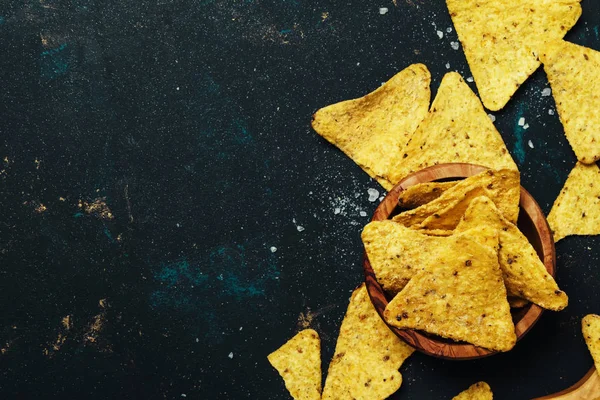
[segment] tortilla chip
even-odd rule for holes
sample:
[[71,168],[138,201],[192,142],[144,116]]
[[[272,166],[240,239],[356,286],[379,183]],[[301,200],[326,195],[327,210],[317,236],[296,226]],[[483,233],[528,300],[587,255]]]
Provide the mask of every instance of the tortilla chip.
[[[413,230],[417,230],[420,233],[428,236],[445,237],[452,235],[454,232],[453,230],[435,229],[420,229],[416,228]],[[414,228],[412,227],[408,227],[412,229]]]
[[600,96],[598,84],[600,77],[600,52],[565,41],[556,41],[546,47],[544,51],[540,56],[550,83],[560,119],[564,127],[565,134],[579,161],[590,164],[600,159],[600,116],[597,111],[600,106]]
[[430,73],[424,64],[413,64],[397,74],[373,92],[363,97],[334,104],[318,110],[313,117],[312,126],[317,133],[336,146],[359,165],[362,169],[379,182],[386,190],[390,190],[396,183],[389,180],[389,175],[393,166],[401,161],[403,148],[427,113],[430,100]]
[[430,202],[436,199],[448,189],[456,185],[457,181],[451,181],[447,182],[428,182],[416,184],[407,188],[400,193],[398,200],[399,206],[403,208],[414,208]]
[[567,31],[572,28],[581,15],[580,0],[445,0],[470,68],[483,102],[488,109],[495,111],[502,109],[520,86],[540,65],[537,56],[546,43],[563,38]]
[[317,332],[311,329],[302,330],[276,351],[268,355],[268,359],[272,366],[277,370],[284,380],[286,387],[294,399],[299,400],[319,400],[321,397],[321,373],[320,340]]
[[451,400],[493,400],[493,394],[489,385],[485,382],[478,382],[456,396]]
[[577,163],[569,175],[548,216],[548,222],[554,234],[555,243],[568,235],[595,235],[600,234],[600,170],[596,164],[588,165]]
[[[513,348],[516,342],[516,336],[497,255],[497,234],[492,228],[482,227],[449,237],[455,243],[444,251],[437,251],[430,263],[421,267],[400,293],[396,295],[386,308],[384,316],[388,324],[403,329],[415,329],[458,341],[463,341],[495,351],[507,351]],[[496,247],[480,244],[481,236],[496,237]]]
[[[530,304],[530,302],[524,299],[518,297],[512,296],[509,293],[508,297],[508,301],[511,308],[522,308],[529,304]],[[508,289],[507,292],[508,294]]]
[[480,197],[473,200],[456,229],[456,232],[463,232],[480,226],[484,224],[498,230],[500,247],[498,255],[500,265],[508,294],[528,300],[546,309],[558,311],[564,309],[568,303],[568,296],[559,289],[554,279],[548,272],[533,247],[517,227],[502,216],[492,201],[485,197]]
[[498,206],[507,219],[516,222],[519,212],[520,190],[520,180],[518,171],[505,169],[500,171],[487,170],[458,182],[457,184],[447,190],[436,199],[417,208],[396,215],[393,220],[406,226],[418,225],[420,229],[441,229],[450,230],[455,228],[471,201],[476,197],[487,194]]
[[372,304],[364,284],[353,292],[347,312],[342,323],[334,355],[330,364],[323,394],[322,400],[383,399],[388,397],[400,387],[402,381],[402,377],[398,370],[404,361],[413,353],[414,349],[403,342],[390,330],[377,313]]
[[582,332],[586,343],[594,361],[597,371],[600,371],[600,315],[590,314],[585,316],[582,320]]
[[400,162],[394,164],[393,172],[389,175],[389,181],[393,183],[398,182],[412,172],[437,164],[462,162],[476,164],[495,169],[517,169],[500,135],[491,121],[478,98],[471,90],[458,73],[452,72],[445,75],[428,114],[420,124],[402,152],[402,158]]

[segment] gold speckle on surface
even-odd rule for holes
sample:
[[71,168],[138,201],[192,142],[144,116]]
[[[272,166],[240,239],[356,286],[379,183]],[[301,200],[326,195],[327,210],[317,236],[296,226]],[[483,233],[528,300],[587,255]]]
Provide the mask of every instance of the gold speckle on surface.
[[83,209],[84,212],[88,214],[92,214],[102,219],[107,220],[112,220],[114,217],[110,209],[105,201],[107,197],[99,197],[91,202],[87,202],[79,199],[78,207]]

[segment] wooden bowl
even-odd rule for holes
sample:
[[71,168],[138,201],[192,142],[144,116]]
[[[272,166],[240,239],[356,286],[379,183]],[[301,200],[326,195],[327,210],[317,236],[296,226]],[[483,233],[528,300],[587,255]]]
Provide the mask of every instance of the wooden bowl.
[[[372,221],[386,220],[402,211],[398,205],[398,199],[401,192],[407,188],[418,183],[446,180],[456,180],[475,175],[487,169],[481,166],[463,163],[441,164],[421,170],[410,175],[397,184],[387,195],[374,212]],[[528,239],[543,262],[548,272],[554,277],[555,273],[555,250],[553,237],[544,215],[538,204],[525,189],[521,186],[520,201],[520,211],[517,226]],[[463,342],[458,342],[413,330],[403,330],[390,326],[391,330],[407,343],[423,353],[440,358],[466,360],[486,357],[496,353],[496,352]],[[390,299],[376,280],[375,274],[365,252],[363,264],[367,289],[375,308],[383,320],[384,311]],[[518,341],[533,327],[541,316],[543,309],[535,304],[529,304],[522,308],[511,310]]]

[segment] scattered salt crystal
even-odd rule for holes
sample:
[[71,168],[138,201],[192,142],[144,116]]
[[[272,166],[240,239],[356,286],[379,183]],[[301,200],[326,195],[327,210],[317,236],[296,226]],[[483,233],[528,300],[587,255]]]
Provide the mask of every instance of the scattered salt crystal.
[[545,96],[550,96],[552,92],[551,89],[552,88],[544,88],[541,93],[543,95],[541,96],[547,97]]
[[198,338],[195,339],[196,341],[197,344],[199,341],[199,339]]
[[271,252],[274,253],[277,251],[277,247],[273,246],[271,246],[270,249]]
[[360,62],[357,62],[356,65],[359,66],[360,66]]
[[336,207],[334,210],[334,214],[340,214],[341,210],[339,207]]
[[228,356],[228,358],[233,359],[233,352],[230,352]]
[[382,15],[386,14],[388,12],[388,8],[386,7],[383,7],[379,8],[379,13]]
[[182,392],[181,397],[186,398],[187,396],[187,395],[183,393]]
[[554,115],[555,113],[556,112],[552,109],[549,109],[548,112],[549,115]]
[[473,82],[474,80],[474,78],[472,77],[468,77],[466,78],[467,82]]
[[447,33],[451,33],[453,29],[451,28],[453,27],[448,27],[446,30]]
[[444,34],[442,31],[438,30],[437,33],[438,37],[441,39],[443,38]]
[[366,215],[368,214],[364,211],[360,211],[359,215],[362,217],[368,216]]
[[305,230],[306,229],[302,226],[298,225],[297,228],[298,232],[301,232]]
[[451,42],[450,44],[452,48],[452,49],[457,50],[459,49],[459,43],[457,42]]
[[239,331],[242,331],[243,327],[241,327],[240,326]]
[[534,146],[531,140],[530,141],[529,139],[528,144],[530,148],[534,148]]
[[371,188],[369,188],[368,191],[369,198],[367,199],[371,202],[372,202],[376,201],[379,196],[379,191],[375,189]]
[[518,122],[519,127],[520,126],[524,126],[525,124],[525,118],[523,117],[521,117]]
[[496,117],[494,115],[490,114],[488,114],[488,116],[492,122],[495,122],[496,121]]
[[383,202],[384,197],[385,196],[380,196],[378,200],[381,202],[382,200]]
[[450,64],[448,63],[445,64],[446,69],[450,69]]
[[524,131],[525,130],[529,128],[529,124],[525,124],[523,127]]

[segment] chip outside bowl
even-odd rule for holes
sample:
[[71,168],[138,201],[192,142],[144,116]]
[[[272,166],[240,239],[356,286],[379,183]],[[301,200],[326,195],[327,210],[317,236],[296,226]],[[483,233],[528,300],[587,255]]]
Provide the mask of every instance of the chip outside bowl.
[[[520,205],[520,212],[517,225],[535,249],[550,275],[555,276],[556,264],[554,241],[549,227],[542,210],[534,199],[525,189],[521,186]],[[441,180],[465,178],[480,173],[488,168],[476,165],[464,163],[441,164],[423,169],[408,176],[398,183],[387,195],[374,212],[371,221],[379,221],[389,219],[397,209],[399,195],[405,189],[416,184]],[[414,330],[404,330],[388,325],[392,331],[407,343],[423,353],[440,358],[458,360],[465,360],[482,358],[498,353],[493,351],[467,343],[455,342],[451,340],[427,334]],[[376,278],[365,251],[363,258],[363,265],[367,290],[374,306],[381,318],[385,321],[383,314],[389,300]],[[535,304],[529,304],[521,309],[513,310],[512,314],[518,341],[531,329],[541,316],[543,309]]]

